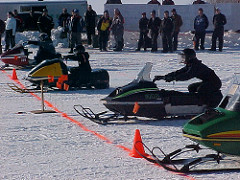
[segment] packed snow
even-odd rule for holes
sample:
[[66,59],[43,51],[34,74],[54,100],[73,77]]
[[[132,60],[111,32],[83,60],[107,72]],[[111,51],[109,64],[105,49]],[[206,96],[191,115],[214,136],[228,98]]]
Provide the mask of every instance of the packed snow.
[[[6,83],[14,83],[7,75],[11,75],[12,71],[0,72],[0,94],[1,98],[0,107],[0,114],[1,118],[0,125],[0,179],[192,179],[240,179],[240,173],[233,172],[229,173],[225,172],[196,174],[190,174],[186,177],[175,174],[153,165],[142,159],[136,159],[128,156],[128,152],[118,148],[120,144],[132,150],[135,129],[140,129],[143,141],[150,147],[159,146],[167,153],[192,143],[189,139],[182,137],[182,127],[187,120],[145,120],[114,123],[104,126],[96,124],[78,115],[73,108],[76,103],[90,108],[97,112],[106,110],[100,100],[112,92],[114,88],[127,84],[134,79],[146,62],[153,62],[152,78],[156,75],[162,75],[182,67],[179,61],[177,53],[167,53],[135,52],[138,35],[136,32],[125,32],[125,48],[123,52],[101,52],[96,49],[86,48],[90,55],[90,62],[93,69],[98,68],[106,69],[110,75],[110,89],[94,90],[61,91],[45,93],[45,99],[61,111],[82,124],[83,126],[108,138],[111,143],[105,141],[69,120],[60,113],[35,115],[29,112],[41,108],[41,102],[30,94],[22,94],[12,91]],[[225,36],[223,52],[215,52],[201,51],[197,53],[198,58],[213,69],[221,79],[223,83],[222,92],[225,92],[234,73],[239,73],[240,60],[239,34],[229,31]],[[158,87],[183,91],[187,91],[187,85],[198,80],[194,79],[190,81],[170,83],[161,81],[157,82]],[[65,53],[69,51],[66,40],[58,40],[59,30],[55,30],[52,37],[59,53]],[[192,33],[181,33],[179,37],[179,49],[192,46]],[[38,32],[25,32],[17,35],[17,41],[37,40]],[[22,69],[17,71],[18,78],[22,84],[29,86],[29,82],[23,79],[28,70]],[[206,36],[206,48],[210,48],[211,42],[211,34]],[[67,66],[77,66],[76,62],[68,61]],[[35,53],[38,47],[30,45],[31,50]],[[47,105],[45,109],[51,109]]]

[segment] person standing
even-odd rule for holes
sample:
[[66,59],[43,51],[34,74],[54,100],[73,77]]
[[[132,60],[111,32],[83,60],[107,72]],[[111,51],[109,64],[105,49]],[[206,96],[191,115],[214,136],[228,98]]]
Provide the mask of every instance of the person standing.
[[13,14],[12,12],[8,12],[7,16],[8,16],[7,20],[6,21],[6,31],[5,38],[6,44],[5,51],[9,50],[9,47],[11,43],[11,47],[12,49],[15,45],[15,35],[17,26],[16,19],[15,19]]
[[157,0],[151,0],[146,4],[156,4],[161,5],[159,1]]
[[87,33],[88,45],[91,45],[92,43],[92,36],[96,35],[95,34],[95,30],[97,18],[97,15],[95,11],[93,10],[91,5],[89,5],[87,10],[85,14],[85,18],[86,28]]
[[43,9],[42,16],[41,15],[38,19],[37,25],[38,24],[39,31],[42,33],[47,33],[48,36],[51,37],[51,30],[53,29],[54,25],[53,19],[52,17],[48,15],[48,11],[47,9]]
[[23,20],[19,15],[17,10],[15,9],[13,12],[14,17],[16,20],[17,26],[17,30],[15,31],[21,31],[23,27]]
[[172,43],[173,45],[172,40],[172,35],[174,31],[174,25],[172,20],[169,16],[169,12],[167,11],[164,12],[164,17],[162,21],[161,22],[160,32],[162,36],[163,51],[161,52],[165,53],[169,52],[173,52]]
[[32,9],[29,13],[28,19],[27,17],[25,24],[24,22],[24,29],[28,31],[31,31],[38,30],[37,23],[37,17],[33,10]]
[[4,21],[0,19],[0,54],[2,54],[2,45],[1,38],[2,40],[2,35],[5,31],[5,22]]
[[70,47],[71,49],[69,53],[73,53],[73,48],[77,45],[78,45],[82,44],[81,39],[81,34],[85,25],[83,20],[81,16],[80,17],[78,9],[74,9],[73,12],[73,14],[71,18],[70,17],[69,26],[70,38],[69,36],[70,42]]
[[148,26],[149,20],[146,16],[146,12],[144,12],[142,13],[142,17],[139,21],[140,37],[139,35],[138,48],[137,47],[136,51],[140,51],[141,47],[145,48],[144,49],[145,52],[147,48],[146,44],[147,36],[149,31],[148,30]]
[[176,51],[178,46],[178,37],[180,30],[181,25],[182,27],[183,22],[181,16],[177,14],[177,13],[176,9],[172,9],[171,13],[172,12],[171,20],[172,18],[174,26],[174,31],[172,36],[173,40],[173,51]]
[[99,38],[99,43],[100,51],[107,51],[107,43],[109,39],[110,29],[110,28],[112,21],[110,17],[109,18],[109,13],[106,9],[106,11],[104,11],[104,13],[103,17],[101,17],[97,25],[97,27]]
[[197,0],[192,3],[194,4],[207,4],[203,1],[201,0]]
[[202,50],[206,49],[204,47],[206,31],[207,27],[208,29],[209,22],[207,16],[203,13],[203,9],[201,8],[199,8],[198,13],[198,17],[197,15],[194,21],[195,36],[194,37],[194,48],[195,50],[199,50],[199,40],[201,40],[201,42],[200,49]]
[[212,51],[216,51],[216,42],[218,38],[219,44],[219,51],[222,51],[223,47],[223,42],[224,30],[224,26],[227,22],[225,15],[222,14],[219,8],[216,8],[216,13],[213,17],[213,21],[214,29],[212,36],[212,45],[210,50]]
[[114,36],[116,48],[115,47],[114,51],[122,51],[124,45],[124,41],[123,37],[124,33],[124,28],[123,23],[124,25],[124,19],[120,11],[118,10],[120,9],[114,9],[114,16],[113,18],[111,27],[112,33]]
[[158,17],[156,17],[156,12],[154,9],[151,14],[151,17],[148,24],[148,29],[150,29],[151,38],[152,42],[152,48],[151,52],[156,52],[158,47],[157,45],[157,41],[159,33],[159,31],[161,23],[161,19]]
[[107,0],[106,4],[122,4],[121,0]]
[[61,33],[60,38],[67,38],[68,26],[68,21],[70,18],[72,16],[68,13],[66,8],[63,8],[62,13],[59,17],[58,20],[58,25],[61,27],[63,27],[63,29]]
[[175,5],[174,1],[172,0],[164,0],[162,4],[163,5]]

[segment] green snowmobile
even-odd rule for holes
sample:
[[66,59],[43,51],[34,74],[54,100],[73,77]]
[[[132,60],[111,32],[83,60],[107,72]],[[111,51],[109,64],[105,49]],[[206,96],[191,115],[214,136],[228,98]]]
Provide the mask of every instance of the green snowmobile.
[[[175,151],[168,154],[164,153],[161,148],[155,147],[151,150],[143,143],[144,147],[151,153],[151,157],[146,157],[146,155],[141,155],[150,162],[158,164],[168,170],[176,172],[198,172],[221,171],[240,171],[240,135],[240,74],[235,74],[228,92],[223,99],[218,107],[213,109],[208,109],[203,113],[193,118],[183,126],[183,136],[190,138],[193,141],[198,143],[196,144],[187,145],[183,148],[175,150]],[[212,150],[216,152],[212,154],[194,156],[190,151],[195,151],[200,154],[204,151],[202,150]],[[205,146],[203,148],[199,146],[201,145]]]

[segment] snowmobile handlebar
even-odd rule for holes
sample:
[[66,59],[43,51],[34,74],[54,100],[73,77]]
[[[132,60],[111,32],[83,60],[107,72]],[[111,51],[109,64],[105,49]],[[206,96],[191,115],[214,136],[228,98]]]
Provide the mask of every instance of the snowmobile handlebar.
[[165,76],[155,76],[153,80],[153,82],[157,81],[158,80],[165,80]]

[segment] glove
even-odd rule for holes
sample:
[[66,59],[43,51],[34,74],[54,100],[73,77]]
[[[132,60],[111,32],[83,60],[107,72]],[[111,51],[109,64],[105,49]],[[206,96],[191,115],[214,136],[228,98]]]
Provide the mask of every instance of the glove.
[[165,75],[164,78],[164,79],[166,82],[170,82],[174,80],[175,80],[175,79],[174,75],[170,74],[169,75]]
[[164,79],[164,76],[155,76],[153,80],[154,83],[155,81]]

